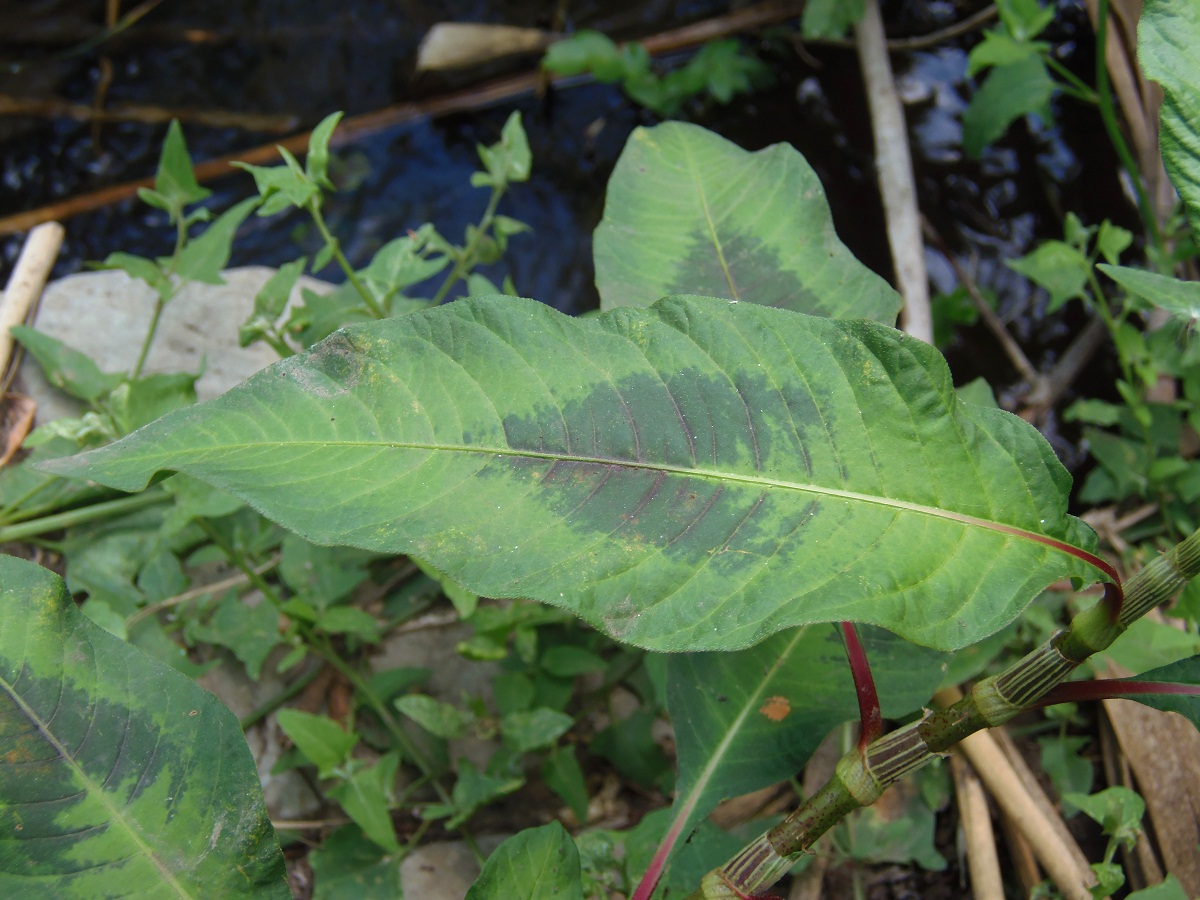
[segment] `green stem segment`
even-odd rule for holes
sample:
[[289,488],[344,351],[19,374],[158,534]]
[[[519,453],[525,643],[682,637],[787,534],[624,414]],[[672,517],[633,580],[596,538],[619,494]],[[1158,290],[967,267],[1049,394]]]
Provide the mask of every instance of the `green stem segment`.
[[29,539],[47,533],[101,519],[127,514],[147,507],[164,503],[172,499],[170,495],[160,490],[154,490],[97,503],[26,521],[0,528],[0,543]]
[[783,822],[755,840],[723,866],[709,873],[688,900],[731,900],[763,896],[820,837],[853,809],[872,804],[889,786],[912,773],[973,732],[1002,724],[1034,705],[1093,654],[1108,647],[1134,621],[1175,594],[1200,571],[1200,534],[1199,530],[1177,546],[1150,563],[1125,585],[1125,599],[1115,620],[1111,604],[1103,600],[1073,618],[1069,626],[1003,672],[979,682],[966,696],[952,706],[928,712],[919,720],[873,741],[864,751],[854,748],[839,761],[833,778]]
[[386,313],[379,305],[371,291],[364,285],[342,251],[339,240],[332,234],[322,215],[318,199],[309,202],[307,208],[318,230],[349,282],[362,299],[372,315],[379,319],[386,318]]
[[478,226],[471,235],[459,258],[431,302],[431,306],[436,306],[444,300],[452,286],[459,280],[465,277],[474,264],[479,242],[486,235],[492,224],[500,200],[504,192],[503,187],[497,186],[493,190],[487,206]]

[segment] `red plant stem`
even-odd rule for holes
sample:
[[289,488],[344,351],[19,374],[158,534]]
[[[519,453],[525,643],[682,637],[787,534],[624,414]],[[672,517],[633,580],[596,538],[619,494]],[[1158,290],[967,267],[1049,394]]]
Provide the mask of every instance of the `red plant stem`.
[[1040,707],[1070,702],[1094,701],[1136,695],[1193,695],[1200,696],[1200,685],[1165,682],[1130,680],[1101,679],[1097,680],[1070,682],[1057,685],[1034,705]]
[[649,900],[662,876],[668,858],[680,836],[680,829],[686,820],[687,815],[680,815],[676,819],[671,828],[664,837],[647,870],[638,884],[630,900]]
[[840,623],[859,705],[861,726],[858,744],[860,750],[864,751],[869,744],[882,735],[882,718],[878,696],[869,663],[853,622],[844,621]]

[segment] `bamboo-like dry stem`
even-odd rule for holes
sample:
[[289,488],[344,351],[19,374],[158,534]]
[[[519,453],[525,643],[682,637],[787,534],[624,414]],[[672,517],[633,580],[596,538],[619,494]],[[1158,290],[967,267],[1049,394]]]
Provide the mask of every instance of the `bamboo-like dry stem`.
[[[1132,622],[1173,595],[1200,572],[1200,529],[1174,548],[1150,563],[1125,585],[1125,601],[1115,622],[1111,605],[1102,600],[1073,619],[1067,628],[998,675],[980,681],[967,695],[947,708],[929,711],[919,720],[878,739],[863,752],[854,748],[839,761],[835,775],[791,816],[744,849],[729,864],[709,873],[688,900],[720,900],[761,895],[823,834],[854,808],[874,802],[886,788],[976,732],[1003,723],[1039,700],[1091,654],[1109,646]],[[1063,874],[1062,888],[1083,899],[1090,897],[1085,881],[1078,886],[1084,893],[1076,895],[1074,875]],[[990,774],[978,763],[974,766],[986,785]],[[1039,857],[1053,876],[1052,861]]]
[[12,350],[11,328],[24,322],[40,296],[59,253],[64,235],[64,228],[56,222],[47,222],[32,230],[25,242],[0,301],[0,377],[6,374]]
[[866,0],[863,17],[855,27],[855,37],[866,90],[875,143],[876,167],[897,287],[904,300],[902,323],[906,332],[928,343],[933,344],[933,327],[921,229],[907,128],[889,59],[881,15],[876,0]]
[[1019,778],[997,745],[985,731],[968,736],[961,743],[960,748],[993,798],[1029,841],[1036,857],[1066,900],[1092,900],[1089,886],[1095,883],[1095,877],[1087,867],[1080,868],[1074,861],[1072,852],[1038,806],[1024,789]]
[[966,852],[972,895],[975,900],[1004,900],[1003,883],[991,818],[985,793],[977,775],[961,754],[956,753],[951,756],[951,768],[958,808],[966,843]]

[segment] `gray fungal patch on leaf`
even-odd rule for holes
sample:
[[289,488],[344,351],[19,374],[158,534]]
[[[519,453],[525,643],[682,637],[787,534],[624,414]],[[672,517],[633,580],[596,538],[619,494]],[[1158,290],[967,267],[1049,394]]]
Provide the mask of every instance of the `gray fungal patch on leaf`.
[[314,346],[308,354],[294,357],[279,363],[281,374],[293,381],[304,391],[320,399],[330,399],[344,395],[359,385],[367,367],[367,356],[346,333],[339,331]]

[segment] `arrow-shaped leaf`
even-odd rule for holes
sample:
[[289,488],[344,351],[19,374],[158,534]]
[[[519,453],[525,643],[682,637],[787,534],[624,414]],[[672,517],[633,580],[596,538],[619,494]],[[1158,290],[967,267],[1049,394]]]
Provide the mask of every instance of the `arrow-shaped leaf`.
[[49,465],[55,470],[135,491],[160,470],[185,471],[245,499],[269,517],[311,540],[416,555],[476,593],[500,597],[526,596],[565,606],[617,638],[655,649],[734,649],[793,625],[838,619],[875,623],[917,642],[950,650],[973,642],[1005,625],[1045,585],[1061,576],[1096,577],[1096,572],[1072,545],[1090,545],[1095,535],[1064,512],[1070,479],[1038,432],[1014,416],[957,401],[945,363],[934,349],[881,325],[830,320],[709,298],[669,298],[648,309],[621,309],[590,319],[571,319],[530,300],[474,298],[406,317],[345,329],[305,353],[277,363],[216,400],[170,415],[108,447]]

